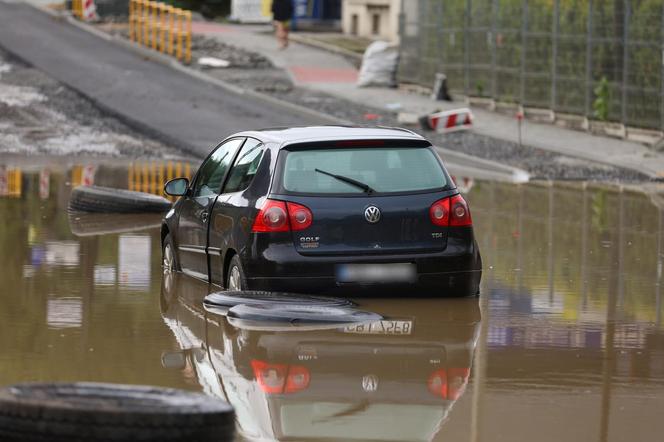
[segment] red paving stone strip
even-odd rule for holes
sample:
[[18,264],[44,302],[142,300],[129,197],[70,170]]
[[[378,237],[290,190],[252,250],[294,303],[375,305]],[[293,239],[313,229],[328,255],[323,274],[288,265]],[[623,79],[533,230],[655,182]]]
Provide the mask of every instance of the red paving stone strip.
[[358,73],[356,69],[342,68],[321,68],[305,66],[291,66],[288,68],[295,78],[297,82],[304,83],[318,83],[322,82],[333,83],[354,83],[357,81]]
[[217,24],[213,23],[206,22],[194,21],[192,24],[192,34],[214,34],[233,33],[238,31],[230,27]]

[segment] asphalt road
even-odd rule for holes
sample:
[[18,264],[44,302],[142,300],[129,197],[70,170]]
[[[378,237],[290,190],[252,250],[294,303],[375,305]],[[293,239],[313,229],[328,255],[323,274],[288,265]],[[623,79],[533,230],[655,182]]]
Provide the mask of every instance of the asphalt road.
[[6,50],[91,99],[102,108],[123,118],[136,126],[199,156],[205,156],[214,144],[232,133],[243,130],[279,126],[318,124],[323,123],[313,117],[308,118],[284,108],[230,92],[202,81],[198,81],[167,66],[148,60],[115,44],[81,30],[59,19],[50,16],[27,5],[0,1],[0,46]]

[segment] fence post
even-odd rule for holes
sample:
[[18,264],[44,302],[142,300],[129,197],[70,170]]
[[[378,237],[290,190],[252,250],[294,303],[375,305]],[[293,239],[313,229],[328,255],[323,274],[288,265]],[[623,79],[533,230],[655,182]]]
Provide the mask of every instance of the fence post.
[[466,0],[465,26],[464,27],[464,94],[467,98],[469,96],[470,86],[470,32],[471,22],[472,4],[472,0]]
[[158,10],[158,2],[151,1],[152,18],[151,23],[151,47],[153,50],[157,50],[158,30],[159,21]]
[[628,86],[629,64],[629,25],[631,13],[630,0],[624,0],[624,13],[623,36],[623,63],[622,70],[621,105],[621,123],[626,124],[627,116]]
[[594,8],[593,7],[593,0],[588,0],[588,14],[586,36],[586,57],[585,90],[585,113],[587,117],[591,115],[591,107],[593,86],[592,75],[592,53],[593,19]]
[[553,19],[552,38],[552,61],[551,72],[551,97],[550,108],[555,111],[557,104],[557,66],[558,44],[560,4],[560,0],[555,0],[554,3]]
[[134,41],[135,30],[134,27],[134,20],[135,10],[134,12],[135,5],[134,0],[129,0],[129,15],[128,19],[129,31],[129,37],[130,41]]
[[158,44],[160,52],[165,53],[166,43],[165,45],[166,35],[166,5],[163,3],[159,3],[159,23],[158,27],[159,35],[159,40]]
[[523,106],[525,102],[525,78],[526,56],[527,39],[528,19],[528,5],[527,0],[522,0],[522,13],[521,44],[521,55],[520,78],[520,88],[519,93],[520,97],[519,100],[521,105]]
[[659,96],[660,104],[660,130],[664,130],[664,3],[662,4],[661,19],[661,29],[660,52],[661,59],[660,62],[660,98]]
[[169,4],[167,8],[168,12],[168,20],[169,24],[168,35],[168,54],[173,56],[174,52],[174,47],[175,25],[175,8]]
[[177,43],[176,58],[180,61],[182,58],[182,41],[184,26],[183,22],[184,16],[182,9],[176,9],[178,26],[177,27]]
[[192,20],[192,16],[191,11],[187,10],[185,14],[187,24],[186,25],[186,42],[185,61],[188,65],[191,61],[191,54]]
[[499,0],[492,0],[491,36],[491,98],[496,99],[497,93],[497,76],[496,72],[497,64],[497,18],[499,10]]
[[149,20],[150,16],[149,5],[149,0],[143,0],[143,44],[147,47],[149,44],[150,31]]

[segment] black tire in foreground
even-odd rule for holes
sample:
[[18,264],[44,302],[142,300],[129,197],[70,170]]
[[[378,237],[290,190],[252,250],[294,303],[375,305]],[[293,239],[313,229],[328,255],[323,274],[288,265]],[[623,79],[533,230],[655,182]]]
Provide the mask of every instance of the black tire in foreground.
[[312,295],[262,291],[221,291],[207,295],[204,300],[204,307],[209,311],[213,313],[225,315],[229,308],[239,305],[263,305],[267,304],[276,305],[282,304],[315,306],[328,307],[351,307],[355,305],[352,301],[342,298],[331,297]]
[[155,387],[91,383],[73,383],[69,384],[20,384],[0,389],[0,440],[12,442],[103,442],[136,441],[185,442],[232,441],[234,437],[234,413],[232,407],[225,402],[201,394]]
[[171,208],[172,204],[169,200],[163,197],[146,193],[98,186],[80,186],[73,189],[71,195],[69,205],[70,210],[86,212],[119,213],[160,212],[166,212]]

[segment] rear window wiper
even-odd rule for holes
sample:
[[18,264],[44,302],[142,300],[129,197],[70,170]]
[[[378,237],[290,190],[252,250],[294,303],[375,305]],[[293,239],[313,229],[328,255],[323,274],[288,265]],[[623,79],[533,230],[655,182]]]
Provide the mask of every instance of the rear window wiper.
[[368,194],[375,193],[374,189],[367,184],[363,183],[352,178],[341,175],[334,174],[326,171],[321,170],[316,167],[315,171],[334,178],[338,180],[355,186],[364,190]]

